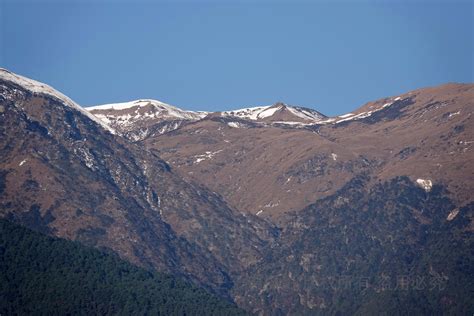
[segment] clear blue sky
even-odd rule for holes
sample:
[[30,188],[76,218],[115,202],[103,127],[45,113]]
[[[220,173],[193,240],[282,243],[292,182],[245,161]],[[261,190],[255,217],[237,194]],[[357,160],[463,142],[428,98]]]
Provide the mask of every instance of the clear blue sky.
[[191,110],[222,110],[254,105],[266,105],[278,101],[315,108],[328,115],[346,113],[371,100],[445,82],[473,82],[473,66],[473,1],[404,1],[400,0],[356,1],[227,1],[129,2],[84,0],[79,2],[63,1],[48,1],[0,0],[0,66],[21,74],[50,84],[84,106],[146,98],[153,98]]

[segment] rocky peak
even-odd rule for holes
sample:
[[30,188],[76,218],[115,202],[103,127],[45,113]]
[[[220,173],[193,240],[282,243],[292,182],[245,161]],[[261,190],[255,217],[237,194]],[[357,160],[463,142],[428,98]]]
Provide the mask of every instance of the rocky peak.
[[123,135],[134,141],[141,140],[153,134],[162,134],[166,132],[174,130],[186,123],[199,120],[208,114],[205,112],[197,112],[184,110],[157,100],[147,99],[142,99],[134,101],[119,103],[99,105],[86,108],[89,112],[105,123],[113,128]]

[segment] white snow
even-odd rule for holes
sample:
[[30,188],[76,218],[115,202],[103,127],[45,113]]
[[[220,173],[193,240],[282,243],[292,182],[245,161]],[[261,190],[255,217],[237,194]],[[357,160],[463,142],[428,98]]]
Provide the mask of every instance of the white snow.
[[278,202],[270,202],[265,205],[264,208],[272,208],[276,207],[280,205],[280,201],[276,201]]
[[372,115],[373,113],[374,112],[378,111],[379,110],[374,110],[374,111],[362,112],[337,121],[334,123],[336,124],[347,121],[356,120],[368,117]]
[[257,107],[253,107],[245,108],[229,111],[225,111],[220,114],[223,116],[230,116],[249,119],[254,120],[258,120],[258,115],[263,111],[267,109],[272,106],[259,106]]
[[459,213],[459,209],[457,208],[453,210],[448,214],[448,215],[446,219],[448,220],[446,221],[452,221]]
[[455,116],[460,114],[460,111],[458,111],[454,113],[450,113],[448,117],[450,117]]
[[228,122],[227,125],[232,128],[238,128],[242,127],[242,124],[237,122]]
[[298,107],[298,108],[290,106],[287,106],[286,109],[292,113],[294,115],[303,119],[315,121],[319,121],[323,118],[319,113],[315,112],[311,112],[303,108]]
[[245,119],[256,120],[262,119],[273,116],[277,112],[285,107],[288,111],[297,117],[316,122],[321,120],[323,117],[319,113],[315,111],[313,112],[309,110],[299,107],[289,106],[285,104],[282,104],[278,106],[274,105],[244,108],[230,111],[221,112],[221,115],[226,117],[230,116],[237,117]]
[[323,120],[318,122],[318,124],[325,124],[334,123],[336,120],[336,118],[328,118],[330,119]]
[[26,160],[28,159],[26,159],[22,160],[19,164],[19,166],[21,166],[28,161]]
[[424,189],[427,192],[431,191],[432,185],[432,181],[430,180],[421,179],[417,179],[416,181],[418,185]]
[[338,156],[336,155],[338,154],[332,153],[331,154],[332,158],[335,162],[336,161]]
[[259,119],[263,119],[264,118],[269,117],[275,114],[275,112],[276,112],[282,108],[280,107],[269,107],[262,111],[257,114],[257,118]]
[[257,216],[261,214],[263,211],[264,210],[259,210],[255,215]]
[[[397,97],[391,102],[389,102],[384,104],[379,108],[370,111],[364,112],[359,113],[355,115],[353,113],[349,113],[342,115],[341,115],[336,118],[341,118],[335,122],[333,123],[336,124],[343,122],[352,120],[356,120],[364,118],[369,117],[374,113],[379,111],[390,106],[396,101],[402,100],[401,99],[401,97]],[[322,121],[319,123],[329,123],[327,119],[326,121]]]
[[215,155],[223,151],[223,149],[215,151],[216,152],[207,151],[203,154],[197,155],[194,156],[195,160],[194,163],[197,164],[203,161],[208,159],[212,159]]
[[[187,120],[195,120],[200,119],[206,116],[209,112],[199,112],[189,111],[183,110],[174,106],[167,104],[157,100],[149,99],[141,99],[127,102],[99,105],[85,108],[89,111],[108,111],[113,110],[118,111],[125,110],[133,108],[138,108],[134,111],[136,112],[135,118],[139,118],[142,116],[153,118],[154,117],[169,117]],[[145,113],[141,115],[138,113],[138,109],[150,105],[157,111],[154,113]],[[124,118],[118,115],[114,115],[113,118]],[[131,117],[126,116],[125,119],[130,119]]]
[[18,85],[32,93],[36,95],[52,97],[57,99],[66,105],[80,112],[98,124],[111,133],[115,135],[115,131],[106,124],[96,117],[84,109],[73,101],[68,97],[59,92],[48,85],[13,73],[5,69],[0,68],[0,80],[10,82]]
[[356,115],[351,116],[337,121],[334,123],[336,124],[347,121],[356,120],[358,119],[367,117],[371,115],[372,113],[372,111],[368,111],[370,112],[362,112]]
[[340,118],[345,118],[355,115],[352,113],[348,113],[343,115],[337,116]]
[[314,122],[312,123],[305,123],[293,121],[273,121],[272,124],[283,124],[287,125],[302,126],[306,126],[314,124]]

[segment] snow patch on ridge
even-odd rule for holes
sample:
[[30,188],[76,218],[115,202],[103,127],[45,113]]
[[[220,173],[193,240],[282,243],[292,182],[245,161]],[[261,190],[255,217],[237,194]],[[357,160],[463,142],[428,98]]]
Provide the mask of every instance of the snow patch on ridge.
[[[264,119],[272,116],[279,111],[284,109],[288,111],[293,115],[297,117],[305,120],[312,121],[315,123],[321,120],[325,117],[316,111],[300,107],[294,106],[290,106],[283,103],[276,103],[278,104],[267,106],[262,106],[245,108],[229,111],[221,112],[221,116],[228,117],[237,117],[243,119],[255,120]],[[284,123],[283,121],[278,123]]]
[[266,110],[272,106],[260,106],[256,107],[245,108],[234,110],[221,112],[221,115],[225,117],[231,116],[232,117],[237,117],[245,119],[256,120],[258,120],[258,115],[262,112]]
[[401,97],[395,97],[392,102],[388,102],[384,104],[379,108],[370,111],[362,112],[357,114],[349,113],[342,115],[339,116],[334,119],[334,122],[328,120],[319,122],[324,124],[331,123],[336,124],[348,121],[361,119],[364,118],[369,117],[374,113],[384,109],[390,106],[394,103],[398,101],[402,100]]
[[232,128],[240,128],[244,126],[243,124],[236,122],[228,122],[227,125]]
[[223,151],[223,149],[215,151],[216,152],[207,151],[203,154],[198,155],[194,156],[195,159],[194,164],[197,164],[203,161],[208,159],[212,159],[215,155]]
[[424,189],[427,192],[431,191],[432,187],[432,181],[430,180],[421,179],[417,179],[416,181],[418,185]]
[[273,116],[275,113],[276,112],[282,108],[280,107],[270,107],[262,111],[257,114],[257,118],[262,119],[264,118]]
[[314,112],[304,108],[298,107],[287,106],[286,109],[292,113],[294,115],[303,119],[315,121],[319,121],[325,117],[315,111]]
[[450,118],[450,117],[458,115],[462,112],[459,110],[459,111],[452,113],[450,113],[448,117]]
[[459,209],[457,208],[453,210],[448,214],[448,215],[446,219],[448,221],[452,221],[459,213]]
[[343,115],[337,116],[340,118],[345,118],[355,115],[352,113],[348,113]]

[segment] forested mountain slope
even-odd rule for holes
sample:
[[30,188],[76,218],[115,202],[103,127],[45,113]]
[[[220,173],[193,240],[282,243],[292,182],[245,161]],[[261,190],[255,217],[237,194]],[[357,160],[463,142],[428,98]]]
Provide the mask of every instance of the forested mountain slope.
[[0,219],[0,284],[0,314],[5,315],[23,314],[46,315],[69,315],[73,314],[90,315],[223,315],[245,315],[246,313],[230,303],[188,283],[169,275],[148,271],[137,267],[112,254],[106,254],[97,250],[84,246],[79,243],[51,237],[32,231],[6,220]]

